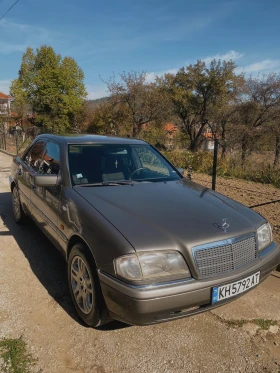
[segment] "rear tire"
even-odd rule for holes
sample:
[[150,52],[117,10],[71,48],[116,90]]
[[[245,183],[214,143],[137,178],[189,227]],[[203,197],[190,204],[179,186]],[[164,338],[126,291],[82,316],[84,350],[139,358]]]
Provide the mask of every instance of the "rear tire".
[[12,199],[13,213],[14,219],[17,224],[22,223],[25,219],[25,215],[21,205],[19,191],[17,187],[18,186],[14,186],[12,190]]
[[86,246],[81,243],[77,243],[72,247],[68,260],[68,283],[73,303],[80,318],[89,326],[94,327],[98,327],[111,321],[108,310],[105,304],[100,285],[94,261]]

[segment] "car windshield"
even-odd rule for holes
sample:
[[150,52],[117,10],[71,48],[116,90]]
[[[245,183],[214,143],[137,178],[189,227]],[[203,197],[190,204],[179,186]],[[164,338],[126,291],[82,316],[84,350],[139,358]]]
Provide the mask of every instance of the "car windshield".
[[124,185],[135,182],[155,182],[177,180],[181,179],[179,173],[151,146],[144,144],[137,145],[133,144],[128,145],[112,144],[71,144],[68,148],[69,165],[72,183],[74,185]]

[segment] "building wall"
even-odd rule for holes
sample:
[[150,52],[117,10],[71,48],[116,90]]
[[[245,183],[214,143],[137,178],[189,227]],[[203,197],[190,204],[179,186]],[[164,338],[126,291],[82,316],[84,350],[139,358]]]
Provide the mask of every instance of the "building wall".
[[1,99],[0,97],[0,115],[6,115],[10,113],[10,100],[6,99]]

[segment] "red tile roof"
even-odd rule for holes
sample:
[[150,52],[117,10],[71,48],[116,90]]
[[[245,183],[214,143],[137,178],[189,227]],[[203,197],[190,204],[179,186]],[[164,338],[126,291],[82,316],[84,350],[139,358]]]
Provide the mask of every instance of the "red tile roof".
[[173,124],[171,123],[167,123],[164,127],[164,129],[168,132],[175,132],[177,131],[177,127]]
[[217,139],[218,138],[220,137],[219,134],[215,134],[215,135],[211,133],[207,132],[203,132],[205,133],[202,133],[202,137],[204,137],[206,139],[210,140],[214,140],[216,136]]
[[1,92],[0,93],[0,98],[3,99],[11,99],[12,97]]

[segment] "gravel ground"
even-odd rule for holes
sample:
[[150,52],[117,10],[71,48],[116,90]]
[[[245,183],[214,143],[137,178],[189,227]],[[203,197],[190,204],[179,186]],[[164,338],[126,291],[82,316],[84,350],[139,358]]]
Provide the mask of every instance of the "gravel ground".
[[[66,268],[61,256],[31,221],[24,226],[17,226],[12,219],[11,199],[7,179],[11,158],[0,152],[0,324],[0,338],[6,337],[17,338],[22,335],[27,343],[29,350],[38,359],[37,372],[41,369],[45,373],[62,373],[66,372],[87,373],[193,373],[242,372],[259,373],[263,372],[280,373],[280,296],[279,292],[280,274],[276,272],[257,288],[230,304],[200,315],[162,324],[144,327],[134,327],[115,322],[99,330],[88,328],[81,324],[77,318],[71,302],[66,283]],[[250,205],[262,203],[268,201],[268,195],[279,200],[279,189],[238,181],[219,180],[228,183],[229,187],[218,185],[218,190]],[[279,241],[279,233],[276,228],[279,223],[279,202],[277,211],[276,203],[260,207],[258,211],[267,216],[274,226],[275,234]],[[251,321],[242,326],[236,326],[231,320],[269,319],[278,321],[268,331],[260,328]],[[195,180],[205,185],[209,185],[209,178],[202,175],[195,175]],[[246,190],[253,189],[266,193],[262,197]]]

